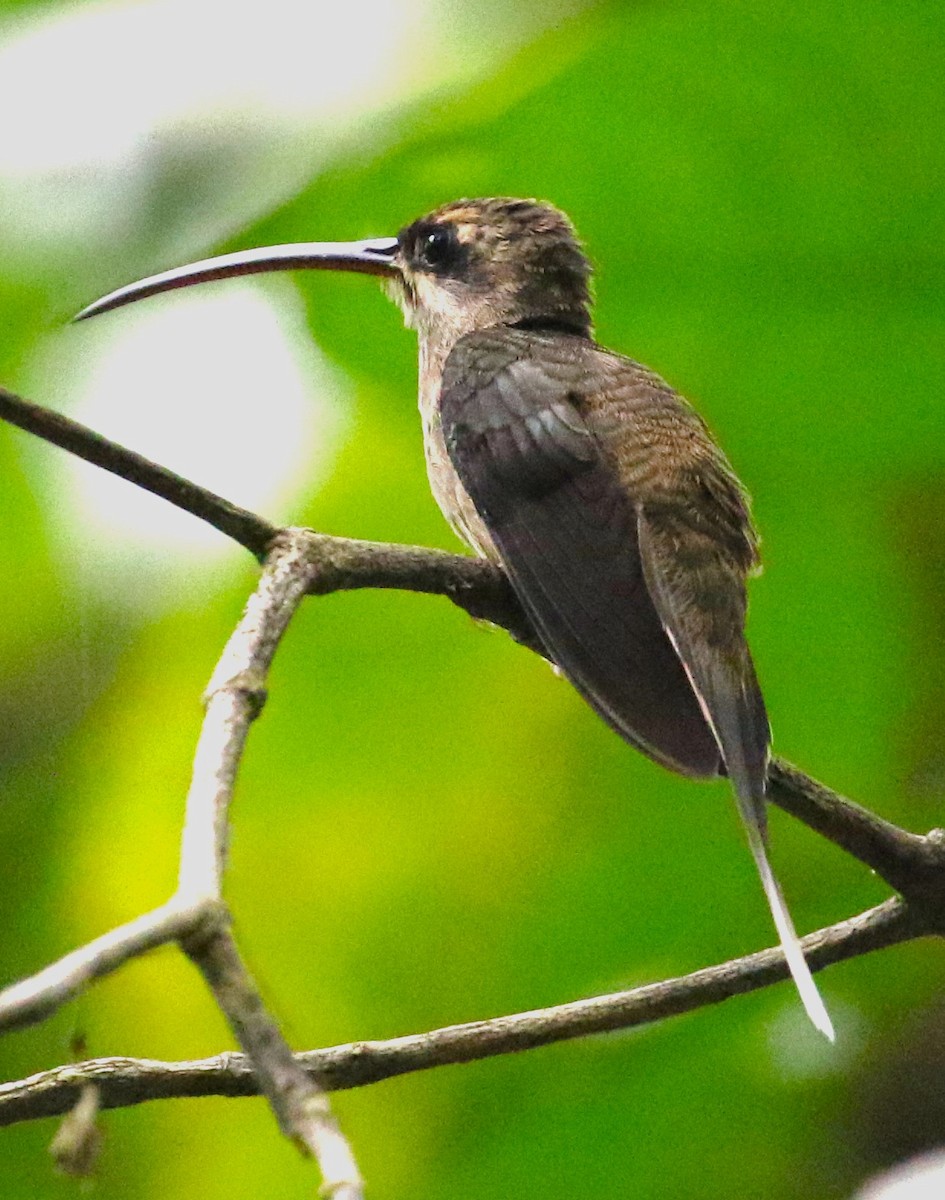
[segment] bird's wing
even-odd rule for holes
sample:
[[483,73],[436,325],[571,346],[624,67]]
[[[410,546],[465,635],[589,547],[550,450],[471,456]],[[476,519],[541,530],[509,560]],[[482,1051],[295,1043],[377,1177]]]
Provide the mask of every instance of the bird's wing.
[[714,469],[711,461],[689,472],[677,471],[672,498],[657,497],[637,505],[637,533],[644,576],[653,604],[686,670],[721,749],[727,772],[738,795],[754,798],[759,826],[764,826],[764,798],[770,734],[763,700],[744,634],[745,596],[743,565],[726,550],[731,543],[719,526],[726,516],[706,506],[705,475]]
[[769,741],[767,716],[744,635],[745,576],[756,560],[755,544],[743,493],[704,427],[684,402],[644,369],[577,339],[486,333],[461,338],[445,363],[440,415],[449,456],[466,491],[484,520],[514,587],[554,660],[591,705],[626,739],[662,763],[690,775],[714,775],[722,762],[731,778],[750,846],[792,976],[813,1024],[832,1039],[832,1025],[808,967],[767,854],[764,795]]
[[[688,775],[711,776],[720,770],[720,750],[650,595],[640,560],[636,512],[617,474],[572,397],[566,364],[554,360],[554,339],[473,334],[459,341],[446,362],[441,395],[441,419],[448,453],[462,483],[485,522],[514,588],[555,662],[597,712],[622,736],[658,761]],[[523,357],[523,346],[537,351]],[[553,356],[542,352],[547,341]]]

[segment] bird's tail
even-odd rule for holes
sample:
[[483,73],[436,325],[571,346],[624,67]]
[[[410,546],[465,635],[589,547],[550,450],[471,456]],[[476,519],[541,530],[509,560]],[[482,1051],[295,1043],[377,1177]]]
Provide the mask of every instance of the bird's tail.
[[749,844],[790,972],[804,1007],[814,1026],[832,1042],[836,1039],[833,1024],[808,966],[783,895],[768,859],[763,800],[743,795],[740,787],[737,791],[738,808],[746,830]]

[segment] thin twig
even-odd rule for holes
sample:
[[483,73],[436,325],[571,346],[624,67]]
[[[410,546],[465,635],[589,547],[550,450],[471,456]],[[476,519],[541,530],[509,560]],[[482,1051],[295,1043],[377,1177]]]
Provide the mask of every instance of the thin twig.
[[200,969],[219,1006],[227,1018],[252,1067],[259,1090],[266,1096],[283,1132],[317,1160],[324,1181],[322,1192],[336,1200],[361,1200],[364,1188],[352,1152],[333,1114],[324,1087],[291,1050],[268,1011],[230,933],[220,931],[207,940],[186,944],[185,949]]
[[[361,588],[394,588],[447,596],[471,615],[505,628],[514,638],[540,652],[540,645],[503,572],[497,566],[479,559],[423,548],[313,534],[313,550],[323,566],[312,589],[320,593]],[[273,524],[101,435],[73,419],[22,398],[0,387],[0,418],[158,496],[219,530],[262,560],[279,529]]]
[[419,593],[446,596],[474,618],[487,621],[504,629],[517,641],[543,656],[545,652],[503,570],[496,564],[480,558],[454,554],[424,547],[368,541],[321,534],[308,530],[312,546],[312,558],[320,564],[317,580],[310,589],[317,594],[366,588],[407,590]]
[[[286,530],[274,539],[259,582],[221,656],[205,695],[206,713],[197,750],[183,831],[177,898],[182,905],[223,904],[222,886],[229,827],[228,813],[249,728],[265,703],[267,675],[277,648],[294,612],[307,594],[318,568],[311,558],[311,543],[305,531]],[[302,1069],[267,1009],[229,931],[218,924],[206,932],[202,928],[181,940],[182,947],[201,972],[241,1046],[250,1059],[282,1130],[318,1161],[324,1183],[323,1192],[337,1200],[361,1200],[364,1190],[353,1156],[319,1084]]]
[[222,880],[227,843],[228,814],[237,772],[250,726],[265,704],[267,677],[276,649],[296,609],[308,591],[312,577],[311,546],[305,531],[286,531],[271,540],[272,547],[258,583],[220,657],[205,693],[205,717],[198,743],[187,801],[179,869],[178,895],[190,903],[205,897],[218,902],[222,897]]
[[194,927],[195,914],[172,903],[168,903],[125,923],[59,959],[34,975],[9,986],[0,993],[0,1031],[28,1025],[44,1019],[80,993],[93,981],[117,969],[130,959],[173,941]]
[[136,453],[104,437],[73,419],[26,400],[0,387],[0,418],[122,478],[168,501],[177,507],[203,520],[250,551],[258,560],[263,557],[276,529],[263,519]]
[[25,1024],[48,1015],[84,989],[94,979],[113,970],[133,956],[175,939],[202,973],[239,1042],[250,1059],[282,1129],[317,1160],[324,1182],[324,1193],[338,1200],[362,1200],[363,1188],[354,1159],[318,1083],[297,1062],[278,1027],[267,1011],[229,931],[229,915],[222,894],[231,805],[237,772],[250,726],[263,707],[268,670],[287,624],[317,577],[318,563],[311,558],[312,543],[305,531],[286,531],[274,540],[258,585],[225,648],[207,691],[205,716],[197,747],[182,836],[177,891],[166,904],[99,938],[0,994],[0,1027]]
[[[230,799],[247,731],[264,699],[267,668],[288,621],[304,595],[363,587],[393,587],[445,595],[475,617],[490,620],[539,653],[543,651],[501,570],[492,564],[436,551],[335,538],[302,530],[277,531],[270,524],[68,419],[0,390],[0,416],[164,498],[226,533],[259,557],[273,545],[259,588],[226,650],[208,692],[207,713],[188,802],[178,892],[169,904],[103,937],[0,995],[0,1026],[38,1019],[133,954],[176,937],[200,968],[247,1051],[282,1124],[314,1152],[327,1156],[326,1188],[341,1200],[356,1200],[362,1194],[355,1167],[317,1086],[300,1074],[279,1030],[267,1015],[228,931],[221,892]],[[938,832],[923,838],[901,830],[837,795],[781,760],[774,760],[770,777],[770,798],[876,870],[906,897],[806,939],[814,966],[945,927],[945,848]],[[378,1078],[412,1069],[410,1053],[429,1057],[419,1065],[460,1061],[654,1020],[762,986],[786,974],[780,953],[769,951],[684,978],[623,994],[436,1032],[367,1049],[364,1044],[347,1050],[347,1057],[374,1064],[395,1044],[401,1066],[385,1067]],[[325,1056],[311,1073],[335,1087]]]
[[768,796],[771,801],[869,866],[896,890],[905,896],[928,904],[936,893],[940,904],[945,896],[945,857],[940,830],[921,836],[902,829],[840,795],[781,758],[773,758],[768,771]]
[[[538,653],[543,650],[500,567],[477,559],[419,547],[392,545],[297,531],[296,536],[310,538],[305,552],[312,572],[308,589],[319,594],[357,588],[398,588],[446,596],[476,618],[489,620]],[[945,904],[945,848],[938,837],[923,838],[896,827],[832,791],[783,760],[774,759],[769,774],[769,799],[868,865],[904,895],[923,899],[926,904]],[[277,534],[274,526],[94,433],[85,427],[0,389],[0,416],[155,493],[213,525],[259,556]]]
[[[781,950],[769,949],[688,975],[618,993],[383,1041],[366,1041],[298,1054],[296,1060],[326,1091],[360,1087],[411,1072],[447,1065],[470,1062],[595,1034],[631,1028],[692,1011],[787,979],[788,973]],[[172,1063],[122,1058],[101,1059],[66,1065],[0,1086],[0,1126],[67,1112],[84,1084],[96,1083],[103,1107],[124,1107],[152,1100],[204,1096],[258,1096],[261,1086],[250,1061],[243,1055],[228,1053],[201,1060]],[[905,903],[893,898],[864,913],[806,936],[802,943],[814,970],[916,937],[922,927]]]

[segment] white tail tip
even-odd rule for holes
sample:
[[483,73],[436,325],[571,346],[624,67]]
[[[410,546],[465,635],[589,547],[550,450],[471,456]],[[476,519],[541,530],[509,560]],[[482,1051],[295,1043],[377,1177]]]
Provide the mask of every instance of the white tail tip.
[[779,885],[770,866],[763,836],[751,814],[740,804],[747,831],[749,843],[789,969],[802,1003],[814,1027],[831,1042],[835,1041],[834,1027],[806,960],[792,920]]

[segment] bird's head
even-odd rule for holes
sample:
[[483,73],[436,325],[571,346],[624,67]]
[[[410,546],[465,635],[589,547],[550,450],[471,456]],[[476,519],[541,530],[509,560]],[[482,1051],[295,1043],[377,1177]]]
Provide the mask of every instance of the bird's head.
[[590,267],[567,217],[554,207],[530,199],[490,198],[455,201],[401,229],[393,261],[397,268],[389,289],[404,311],[407,323],[424,335],[441,329],[457,337],[472,330],[500,324],[551,328],[584,335],[590,333]]

